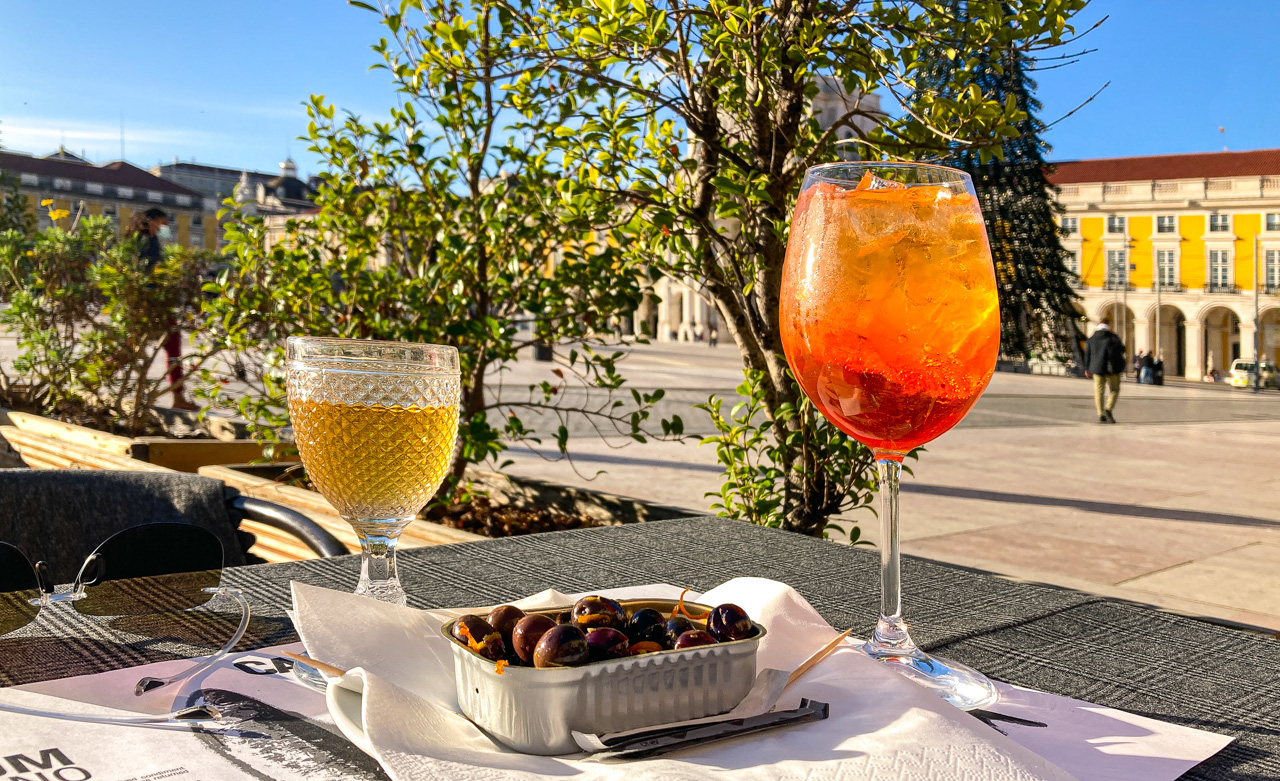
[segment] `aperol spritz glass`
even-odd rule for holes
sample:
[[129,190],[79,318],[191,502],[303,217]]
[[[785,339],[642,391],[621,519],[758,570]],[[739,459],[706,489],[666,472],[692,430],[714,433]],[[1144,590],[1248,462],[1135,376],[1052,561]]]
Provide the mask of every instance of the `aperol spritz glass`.
[[837,163],[810,168],[794,212],[783,277],[780,313],[782,342],[790,367],[807,396],[830,422],[871,449],[876,457],[883,497],[881,553],[882,589],[881,617],[864,650],[966,710],[983,707],[997,700],[996,689],[986,677],[969,668],[924,654],[911,640],[901,610],[898,487],[902,460],[909,452],[948,431],[964,417],[991,380],[1000,334],[996,280],[983,221],[969,175],[956,170],[932,165],[888,163]]

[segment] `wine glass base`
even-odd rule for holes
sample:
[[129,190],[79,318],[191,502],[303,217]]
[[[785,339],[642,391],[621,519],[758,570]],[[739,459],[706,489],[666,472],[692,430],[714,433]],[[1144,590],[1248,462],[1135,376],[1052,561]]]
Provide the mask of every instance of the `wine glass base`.
[[392,581],[366,581],[362,580],[354,591],[356,595],[364,596],[382,602],[404,606],[408,603],[406,595],[398,580]]
[[999,699],[998,690],[986,676],[962,664],[932,656],[914,647],[908,651],[884,648],[866,642],[860,649],[869,656],[885,664],[915,682],[928,688],[953,705],[965,711],[988,707]]

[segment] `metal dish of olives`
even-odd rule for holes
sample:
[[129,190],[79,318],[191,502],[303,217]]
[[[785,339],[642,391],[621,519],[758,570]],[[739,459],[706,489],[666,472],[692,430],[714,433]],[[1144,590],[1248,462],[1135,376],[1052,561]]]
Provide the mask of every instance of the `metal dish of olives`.
[[756,651],[766,630],[735,605],[706,606],[677,600],[615,600],[592,594],[569,606],[527,612],[508,605],[496,607],[487,616],[467,615],[443,624],[442,633],[452,641],[458,698],[461,712],[502,744],[526,753],[559,754],[578,751],[570,732],[612,733],[720,714],[733,709],[749,691],[756,676]]

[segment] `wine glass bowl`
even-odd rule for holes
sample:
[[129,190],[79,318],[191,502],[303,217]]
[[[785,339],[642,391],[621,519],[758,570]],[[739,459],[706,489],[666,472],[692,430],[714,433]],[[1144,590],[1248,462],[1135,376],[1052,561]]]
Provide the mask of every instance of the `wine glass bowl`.
[[453,460],[459,413],[460,389],[457,350],[445,346],[362,340],[292,337],[288,340],[287,391],[295,442],[309,479],[357,533],[362,547],[362,570],[356,592],[403,605],[405,596],[395,572],[395,548],[398,535],[437,491]]
[[939,166],[899,163],[837,163],[809,169],[794,212],[781,287],[780,318],[782,345],[795,378],[816,408],[834,425],[871,449],[876,457],[883,497],[881,553],[882,591],[881,617],[864,650],[964,709],[981,708],[994,702],[998,694],[988,679],[969,668],[929,656],[914,646],[901,613],[898,483],[903,457],[949,430],[966,415],[991,380],[999,347],[1000,329],[996,279],[983,221],[970,178],[962,172]]
[[994,274],[980,211],[963,175],[944,168],[877,166],[879,173],[926,181],[900,185],[901,189],[853,189],[863,179],[845,180],[840,175],[857,172],[882,178],[865,164],[837,164],[812,169],[795,210],[784,271],[781,322],[783,347],[798,382],[819,410],[835,425],[877,452],[904,454],[946,432],[965,416],[992,377],[999,341],[999,314]]

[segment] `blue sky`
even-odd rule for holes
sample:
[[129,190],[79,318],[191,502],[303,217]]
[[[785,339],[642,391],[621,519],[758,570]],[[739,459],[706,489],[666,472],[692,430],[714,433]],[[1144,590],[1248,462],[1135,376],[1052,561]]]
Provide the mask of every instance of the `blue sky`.
[[[367,47],[381,35],[375,16],[336,0],[224,0],[216,3],[70,0],[54,4],[24,0],[0,0],[0,146],[42,154],[64,145],[99,162],[120,157],[120,124],[123,115],[126,158],[141,165],[180,159],[271,171],[290,152],[306,172],[317,166],[297,137],[306,129],[304,103],[313,91],[368,117],[381,116],[394,97],[383,72],[366,70],[375,57]],[[1079,26],[1109,15],[1109,20],[1079,44],[1100,50],[1069,67],[1038,74],[1044,119],[1049,122],[1071,110],[1109,80],[1112,84],[1092,103],[1054,127],[1047,136],[1056,159],[1280,147],[1280,104],[1271,94],[1280,66],[1272,52],[1274,31],[1280,28],[1280,2],[1269,0],[1094,0]]]

